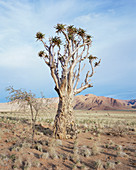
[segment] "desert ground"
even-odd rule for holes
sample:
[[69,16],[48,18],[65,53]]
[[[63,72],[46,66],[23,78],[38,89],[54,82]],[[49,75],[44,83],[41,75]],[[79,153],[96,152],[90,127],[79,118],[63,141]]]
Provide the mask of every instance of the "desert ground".
[[47,170],[67,170],[86,169],[91,170],[98,169],[98,170],[103,169],[131,170],[136,169],[136,110],[111,110],[113,111],[103,110],[74,110],[74,112],[78,128],[78,135],[77,139],[72,139],[64,140],[54,139],[53,134],[53,121],[56,113],[56,109],[50,106],[39,114],[37,119],[36,128],[36,133],[34,139],[34,146],[32,149],[31,142],[32,135],[31,120],[31,116],[29,112],[21,111],[12,109],[8,104],[0,104],[0,170],[9,170],[13,169],[20,170]]

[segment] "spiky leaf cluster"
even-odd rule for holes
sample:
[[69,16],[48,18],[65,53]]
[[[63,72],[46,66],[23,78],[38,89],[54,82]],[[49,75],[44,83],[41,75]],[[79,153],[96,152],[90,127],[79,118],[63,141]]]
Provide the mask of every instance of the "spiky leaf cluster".
[[77,33],[77,29],[72,25],[71,25],[67,27],[67,30],[69,39],[73,39],[74,35]]
[[40,33],[42,32],[37,32],[36,35],[37,40],[42,40],[44,38],[45,34]]
[[56,30],[56,33],[60,33],[65,30],[65,25],[63,24],[57,24],[56,28],[55,26]]
[[79,34],[82,38],[85,37],[86,33],[86,31],[84,29],[80,28],[78,30],[78,36]]
[[45,53],[44,50],[42,52],[41,50],[38,54],[39,57],[43,57]]
[[62,42],[60,38],[61,37],[56,36],[54,37],[53,38],[52,36],[51,41],[54,46],[57,45],[59,47],[60,46]]
[[99,58],[96,57],[91,55],[87,58],[91,60],[95,59],[95,60]]

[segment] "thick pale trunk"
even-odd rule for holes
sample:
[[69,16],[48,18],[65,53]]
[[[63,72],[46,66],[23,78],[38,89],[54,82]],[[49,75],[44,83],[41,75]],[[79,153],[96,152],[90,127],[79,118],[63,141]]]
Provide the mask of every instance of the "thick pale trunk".
[[73,95],[64,95],[64,96],[59,98],[59,101],[57,114],[55,118],[54,125],[54,133],[55,137],[61,139],[76,138],[77,133],[77,129],[74,116],[73,113]]

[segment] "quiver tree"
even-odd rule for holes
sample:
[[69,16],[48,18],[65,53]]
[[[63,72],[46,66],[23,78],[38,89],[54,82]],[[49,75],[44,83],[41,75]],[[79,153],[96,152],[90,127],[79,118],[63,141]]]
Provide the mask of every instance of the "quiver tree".
[[[45,50],[39,52],[39,57],[43,58],[44,61],[50,69],[52,77],[55,83],[55,89],[59,96],[59,101],[58,108],[54,123],[54,133],[55,137],[60,139],[67,138],[75,138],[77,133],[75,121],[73,114],[73,102],[74,96],[87,88],[92,87],[91,80],[90,78],[94,75],[94,68],[100,64],[100,60],[96,62],[97,58],[89,54],[89,50],[91,46],[92,41],[92,37],[85,33],[87,32],[80,28],[78,29],[72,25],[68,26],[61,24],[57,24],[57,26],[55,27],[57,35],[61,36],[50,37],[48,41],[45,40],[45,35],[40,32],[36,33],[36,38],[43,43]],[[83,83],[81,83],[80,78],[81,73],[84,67],[86,62],[87,59],[90,65],[90,69],[85,75]],[[79,87],[79,82],[81,84]]]

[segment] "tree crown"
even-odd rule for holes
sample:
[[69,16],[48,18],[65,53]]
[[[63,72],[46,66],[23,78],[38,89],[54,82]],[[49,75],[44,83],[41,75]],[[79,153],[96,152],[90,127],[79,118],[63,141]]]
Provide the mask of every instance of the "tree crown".
[[[56,32],[56,33],[60,35],[61,36],[55,36],[51,38],[49,38],[49,41],[44,41],[44,34],[40,32],[39,31],[36,35],[37,40],[39,40],[43,43],[45,50],[46,51],[41,51],[39,52],[39,56],[43,58],[45,62],[49,67],[51,71],[51,76],[52,76],[56,86],[55,88],[59,95],[61,94],[62,90],[62,89],[68,91],[72,90],[74,95],[89,87],[92,87],[92,84],[90,84],[90,79],[94,74],[94,69],[100,64],[101,60],[94,56],[89,54],[91,52],[89,52],[92,42],[92,36],[86,33],[85,29],[73,27],[75,26],[73,25],[69,25],[69,26],[62,24],[58,24],[55,26]],[[89,62],[91,67],[91,74],[88,70],[85,77],[84,83],[81,84],[81,87],[77,87],[80,81],[80,75],[82,70],[81,67],[83,62],[88,59]],[[98,60],[99,61],[93,62],[96,60]]]

